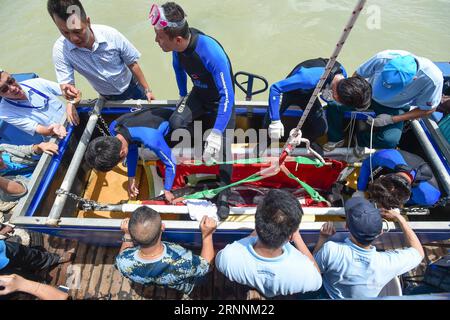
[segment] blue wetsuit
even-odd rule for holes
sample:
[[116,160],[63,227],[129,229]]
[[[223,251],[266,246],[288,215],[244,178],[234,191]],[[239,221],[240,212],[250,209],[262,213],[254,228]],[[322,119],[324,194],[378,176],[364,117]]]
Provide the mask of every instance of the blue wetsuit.
[[113,136],[120,134],[126,139],[129,144],[129,148],[127,157],[128,177],[135,177],[138,160],[138,149],[139,145],[143,145],[155,153],[165,165],[165,177],[164,188],[169,192],[172,188],[176,171],[176,160],[165,140],[165,137],[170,130],[168,119],[173,111],[161,109],[145,109],[140,111],[123,115],[111,123],[110,127],[110,131]]
[[[299,105],[304,111],[316,86],[324,72],[328,59],[317,58],[304,61],[295,67],[287,77],[287,78],[272,85],[270,89],[269,102],[269,114],[270,120],[274,121],[281,120],[281,115],[292,105]],[[310,112],[302,130],[303,136],[313,141],[327,132],[327,122],[320,103],[317,99]],[[346,71],[340,63],[336,62],[325,84],[326,85],[330,84],[336,74],[342,74],[347,77]],[[266,117],[266,127],[269,121]]]
[[[193,87],[185,104],[181,104],[170,118],[170,125],[173,130],[180,128],[189,128],[192,122],[208,112],[215,114],[214,123],[208,123],[208,118],[203,124],[203,131],[211,127],[223,133],[223,145],[224,161],[226,161],[226,155],[231,155],[231,134],[226,135],[226,129],[235,129],[235,100],[233,74],[231,63],[223,48],[218,41],[196,29],[190,28],[191,36],[190,42],[186,50],[182,52],[173,52],[173,63],[180,96],[188,95],[187,84],[187,75],[192,79]],[[231,180],[232,165],[220,165],[220,177],[224,183],[229,184]]]
[[[441,195],[437,182],[428,164],[420,157],[405,151],[390,149],[377,151],[372,157],[372,167],[375,179],[381,175],[395,172],[406,171],[410,173],[414,180],[412,184],[411,192],[411,197],[407,204],[412,205],[432,206],[438,201]],[[361,191],[366,191],[371,175],[370,168],[370,158],[367,158],[363,163],[358,180],[357,189]]]

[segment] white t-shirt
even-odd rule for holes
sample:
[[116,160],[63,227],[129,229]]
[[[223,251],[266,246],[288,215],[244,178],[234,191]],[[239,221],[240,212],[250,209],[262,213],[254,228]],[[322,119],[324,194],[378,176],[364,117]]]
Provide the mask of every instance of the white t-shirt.
[[321,276],[311,260],[300,252],[291,243],[286,243],[283,247],[283,254],[274,258],[266,258],[261,256],[256,253],[253,247],[257,240],[257,237],[248,237],[228,245],[216,255],[216,268],[232,281],[255,288],[265,296],[270,297],[281,295],[288,295],[319,290],[322,284]]

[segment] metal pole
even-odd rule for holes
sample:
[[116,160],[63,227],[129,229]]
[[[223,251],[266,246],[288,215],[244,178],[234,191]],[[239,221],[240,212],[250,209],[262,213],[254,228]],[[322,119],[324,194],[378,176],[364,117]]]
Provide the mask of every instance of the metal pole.
[[325,70],[310,99],[298,124],[285,146],[279,162],[282,164],[287,156],[296,146],[293,145],[293,142],[298,135],[298,133],[301,129],[309,113],[312,108],[330,73],[353,27],[359,16],[364,7],[367,0],[359,0],[357,4],[352,12],[351,16],[345,27],[337,44],[325,68]]
[[[82,161],[89,142],[93,133],[103,106],[104,107],[106,100],[100,96],[89,119],[85,129],[78,145],[66,174],[60,188],[63,191],[69,192],[71,189],[79,168]],[[46,225],[57,226],[63,209],[67,199],[67,194],[58,194],[54,202],[52,209],[46,221]]]
[[434,169],[434,172],[436,176],[441,183],[447,195],[450,195],[450,176],[447,171],[445,167],[440,160],[439,157],[418,120],[414,120],[412,123],[412,127],[420,143],[428,157],[431,164]]

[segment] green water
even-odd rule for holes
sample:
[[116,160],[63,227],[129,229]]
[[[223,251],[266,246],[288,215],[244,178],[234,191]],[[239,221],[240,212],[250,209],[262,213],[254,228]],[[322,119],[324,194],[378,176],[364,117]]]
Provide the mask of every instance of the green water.
[[[178,0],[187,13],[190,25],[210,34],[220,41],[231,58],[235,72],[243,70],[263,75],[272,83],[286,76],[297,63],[306,59],[321,56],[326,58],[330,55],[357,0],[227,0],[217,1],[195,0]],[[450,0],[369,0],[343,50],[339,59],[351,74],[361,63],[377,52],[386,49],[403,49],[436,61],[450,61]],[[12,1],[0,0],[0,58],[0,67],[11,72],[35,72],[47,79],[56,80],[51,56],[52,47],[59,34],[46,10],[46,0],[18,0]],[[104,24],[114,27],[124,34],[142,53],[140,63],[149,82],[158,99],[175,99],[178,95],[171,64],[171,55],[162,52],[154,40],[154,32],[147,19],[152,1],[140,0],[84,0],[83,4],[93,23]],[[85,99],[96,97],[95,92],[81,76],[77,76],[77,86],[83,90]],[[378,9],[380,13],[379,24],[373,23]],[[267,93],[254,98],[258,100],[267,99]],[[238,99],[242,99],[244,94],[238,93]]]

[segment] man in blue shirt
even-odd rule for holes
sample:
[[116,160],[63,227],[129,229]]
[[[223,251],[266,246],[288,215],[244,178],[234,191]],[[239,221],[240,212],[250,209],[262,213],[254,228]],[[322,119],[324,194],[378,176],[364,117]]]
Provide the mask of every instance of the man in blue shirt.
[[[342,243],[327,241],[336,231],[331,223],[327,223],[322,227],[319,239],[314,251],[314,256],[322,273],[323,281],[323,287],[330,298],[335,299],[351,298],[356,299],[373,298],[377,297],[385,285],[395,277],[405,273],[418,266],[424,257],[424,252],[419,240],[403,216],[395,210],[378,210],[367,200],[362,197],[355,197],[347,201],[345,205],[346,217],[346,223],[351,235]],[[393,220],[398,223],[403,231],[407,248],[378,252],[372,243],[382,232],[382,216],[386,219]]]
[[[275,189],[270,191],[258,207],[255,217],[255,231],[248,237],[228,245],[216,255],[216,268],[230,280],[256,289],[266,297],[270,297],[315,291],[321,287],[322,282],[317,264],[305,244],[299,232],[299,227],[303,213],[299,201],[291,194],[285,191]],[[294,247],[290,242],[294,242]]]
[[211,218],[204,216],[199,226],[202,234],[202,248],[200,256],[196,255],[177,244],[161,241],[165,226],[161,220],[160,214],[153,210],[144,206],[133,212],[130,219],[122,220],[121,228],[124,233],[119,254],[116,258],[116,265],[121,274],[134,282],[146,285],[158,285],[171,288],[190,294],[198,282],[209,272],[215,255],[212,236],[217,226],[216,222]]
[[[369,119],[367,123],[374,126],[373,147],[379,149],[391,149],[397,147],[402,134],[404,121],[419,119],[432,114],[441,101],[443,86],[443,75],[439,68],[431,61],[425,58],[416,56],[409,52],[400,50],[387,50],[379,53],[363,64],[356,70],[356,74],[367,79],[373,87],[372,108],[377,115],[376,119]],[[327,117],[329,125],[329,141],[335,143],[343,141],[343,113],[352,109],[347,106],[338,105],[328,110]],[[358,146],[370,147],[370,132],[364,132],[358,135]]]
[[[206,139],[203,157],[206,161],[223,159],[223,161],[231,160],[231,143],[234,138],[235,118],[235,108],[234,83],[231,63],[222,46],[216,40],[189,26],[182,8],[174,2],[168,2],[160,7],[154,4],[150,13],[150,20],[155,29],[156,36],[155,40],[164,52],[173,52],[173,63],[180,96],[185,98],[179,105],[170,120],[170,125],[173,130],[181,128],[188,128],[192,122],[208,112],[215,114],[215,122],[212,130]],[[218,215],[222,218],[227,218],[229,211],[227,200],[230,191],[227,189],[218,195]],[[221,182],[226,185],[231,184],[232,165],[221,165],[219,171]],[[191,79],[194,86],[189,95],[187,88],[187,74]]]
[[[286,110],[292,105],[296,105],[304,110],[310,99],[325,70],[329,59],[317,58],[304,61],[295,67],[287,77],[287,78],[272,85],[270,89],[269,102],[269,115],[271,122],[269,126],[269,136],[273,139],[280,139],[284,134],[284,127],[281,121],[281,117]],[[347,72],[341,64],[336,61],[332,70],[324,85],[324,98],[337,101],[343,104],[350,105],[359,109],[366,109],[370,105],[371,95],[371,89],[369,83],[361,77],[352,77],[347,79]],[[313,142],[326,133],[328,128],[326,117],[319,100],[317,99],[314,104],[302,129],[302,136]],[[268,120],[266,116],[265,124],[268,125]]]
[[[364,160],[358,179],[357,188],[357,194],[361,195],[369,188],[370,199],[382,207],[388,209],[392,208],[385,206],[390,205],[394,208],[400,208],[405,204],[410,205],[433,206],[439,200],[441,193],[436,180],[429,165],[420,157],[416,155],[402,150],[386,149],[377,152],[370,157]],[[398,203],[392,199],[403,199]],[[404,193],[405,197],[399,195]],[[371,179],[375,180],[370,184]],[[409,193],[410,197],[406,194]]]
[[111,170],[126,158],[129,179],[128,184],[128,193],[130,197],[136,197],[139,193],[135,178],[138,160],[138,149],[139,145],[143,145],[155,153],[165,165],[165,171],[164,194],[167,201],[171,202],[175,199],[171,191],[175,177],[176,169],[176,160],[165,140],[165,136],[169,133],[170,129],[168,119],[172,113],[172,110],[158,109],[144,109],[136,112],[123,115],[111,123],[110,130],[112,137],[100,137],[93,140],[88,146],[85,156],[86,161],[91,167],[103,172],[106,172]]
[[[139,51],[119,32],[113,28],[101,25],[92,25],[80,1],[76,0],[48,0],[47,7],[49,13],[62,35],[55,43],[53,50],[53,58],[58,82],[66,99],[70,101],[74,99],[79,95],[79,90],[75,86],[74,70],[75,70],[85,77],[97,92],[108,100],[146,99],[150,102],[155,99],[137,61],[140,57]],[[75,106],[68,106],[68,117],[71,123],[78,124],[79,121]]]
[[46,136],[51,136],[56,135],[60,138],[64,138],[66,135],[65,127],[61,124],[65,115],[63,103],[57,97],[62,95],[59,87],[56,83],[40,78],[26,80],[19,83],[6,71],[0,70],[0,108],[0,119],[33,136],[36,134]]

